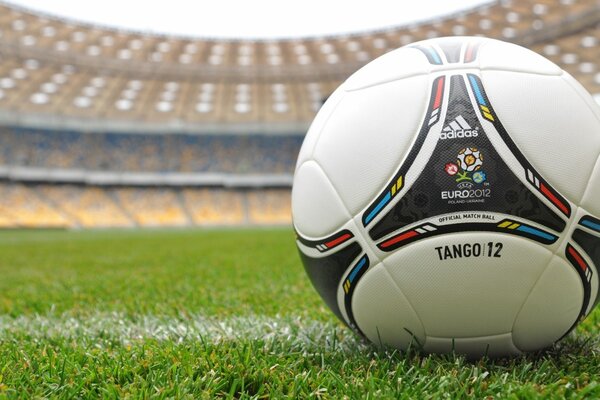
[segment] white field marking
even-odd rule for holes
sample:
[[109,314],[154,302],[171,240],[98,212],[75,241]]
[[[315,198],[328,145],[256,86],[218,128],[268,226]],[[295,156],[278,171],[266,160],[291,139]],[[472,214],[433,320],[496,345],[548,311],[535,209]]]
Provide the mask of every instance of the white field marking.
[[179,318],[168,316],[163,317],[146,315],[130,316],[118,312],[110,313],[106,312],[80,317],[65,315],[42,315],[22,316],[15,318],[0,315],[0,340],[15,338],[20,341],[23,337],[38,339],[57,339],[64,338],[75,341],[114,340],[127,344],[146,339],[177,342],[190,341],[201,341],[211,343],[254,341],[262,341],[266,343],[279,343],[307,350],[330,349],[335,345],[335,350],[355,350],[365,344],[347,328],[333,323],[327,323],[299,317],[233,316],[223,318],[200,316],[199,315]]

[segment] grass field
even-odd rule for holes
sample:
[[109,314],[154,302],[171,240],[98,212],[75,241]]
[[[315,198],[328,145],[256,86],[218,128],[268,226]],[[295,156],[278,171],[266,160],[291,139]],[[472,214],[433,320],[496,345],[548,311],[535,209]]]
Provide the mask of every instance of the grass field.
[[581,325],[576,334],[546,352],[508,360],[481,360],[473,363],[455,355],[431,356],[380,349],[363,343],[333,318],[311,286],[298,259],[291,230],[264,230],[53,232],[0,232],[0,397],[74,397],[279,398],[283,397],[352,398],[536,398],[600,398],[600,308]]

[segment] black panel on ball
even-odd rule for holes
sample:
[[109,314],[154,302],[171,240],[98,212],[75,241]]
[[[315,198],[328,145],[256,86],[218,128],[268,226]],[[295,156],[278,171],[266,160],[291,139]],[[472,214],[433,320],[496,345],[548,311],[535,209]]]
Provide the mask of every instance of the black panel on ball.
[[[378,240],[393,232],[425,219],[446,214],[467,211],[486,211],[519,217],[542,225],[557,232],[563,232],[566,222],[539,198],[519,179],[502,158],[492,143],[477,116],[477,111],[470,98],[464,77],[460,75],[452,75],[450,81],[448,107],[444,122],[444,127],[426,166],[414,182],[404,182],[410,187],[398,202],[386,210],[382,218],[373,225],[368,234],[374,240]],[[444,168],[450,163],[456,163],[457,155],[466,149],[476,149],[481,152],[482,160],[481,172],[485,171],[484,182],[476,183],[469,178],[468,187],[461,187],[456,182],[456,175],[450,175]],[[483,201],[448,202],[440,194],[445,191],[451,192],[463,189],[485,189],[490,191],[491,196]],[[451,136],[466,132],[464,137]],[[407,170],[411,166],[401,166]]]
[[305,255],[301,250],[298,250],[306,271],[314,287],[332,311],[343,321],[344,321],[337,302],[337,290],[346,270],[350,267],[353,262],[362,252],[361,246],[356,242],[354,242],[338,251],[328,256],[320,258],[315,258]]
[[[600,237],[591,234],[584,231],[580,229],[576,229],[573,233],[573,239],[583,250],[588,256],[594,264],[597,272],[600,265]],[[594,309],[596,305],[600,303],[600,284],[597,289],[597,292],[594,304],[590,312]],[[590,280],[591,278],[591,270],[587,273],[590,274]],[[587,284],[584,282],[584,286]]]

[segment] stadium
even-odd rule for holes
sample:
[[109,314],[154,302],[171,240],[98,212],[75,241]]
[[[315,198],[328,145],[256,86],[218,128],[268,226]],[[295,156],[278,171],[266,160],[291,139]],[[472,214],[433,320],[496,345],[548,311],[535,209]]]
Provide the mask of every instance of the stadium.
[[310,124],[328,96],[355,71],[381,55],[416,41],[447,36],[485,36],[524,46],[548,58],[577,79],[600,102],[600,4],[595,0],[498,0],[433,19],[363,32],[311,37],[271,39],[226,39],[177,36],[114,28],[52,15],[7,2],[0,2],[0,267],[3,275],[0,285],[0,396],[14,397],[359,398],[515,397],[600,398],[600,311],[596,310],[578,328],[576,334],[545,352],[512,359],[472,362],[456,355],[440,356],[385,351],[366,344],[343,327],[325,307],[306,278],[297,255],[291,217],[291,189],[297,156]]

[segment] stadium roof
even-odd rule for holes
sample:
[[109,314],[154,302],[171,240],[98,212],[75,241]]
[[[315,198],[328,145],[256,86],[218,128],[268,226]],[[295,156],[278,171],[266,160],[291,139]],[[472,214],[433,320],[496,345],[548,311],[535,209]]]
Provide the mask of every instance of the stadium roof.
[[107,0],[100,2],[77,2],[70,0],[10,0],[9,3],[58,17],[121,29],[173,35],[236,39],[244,38],[265,39],[324,36],[370,31],[422,21],[472,8],[491,2],[490,0],[456,0],[451,2],[440,0],[421,0],[417,2],[402,2],[391,0],[373,0],[369,2],[336,0],[306,0],[295,3],[277,0],[256,0],[251,2],[242,0],[224,0],[212,2],[192,2],[184,0],[154,1],[141,3],[136,1]]
[[[137,31],[133,28],[117,29],[63,16],[0,0],[0,122],[20,125],[90,130],[138,132],[227,133],[297,133],[305,130],[326,97],[353,72],[371,60],[408,43],[429,38],[453,35],[496,38],[527,46],[549,58],[575,77],[592,93],[600,93],[600,74],[597,63],[600,46],[600,6],[597,0],[498,0],[441,16],[429,12],[427,21],[404,23],[363,32],[297,39],[238,40],[202,37],[194,38]],[[348,7],[340,7],[340,17],[331,20],[349,20]],[[254,11],[244,17],[257,26],[258,17]],[[131,11],[121,7],[115,15],[130,15]],[[287,12],[304,21],[300,13],[292,10]],[[139,8],[138,14],[148,14],[147,7]],[[377,0],[372,0],[369,11],[376,9]],[[267,15],[281,16],[270,9]],[[178,20],[167,15],[164,20]],[[210,14],[208,9],[198,15]]]

